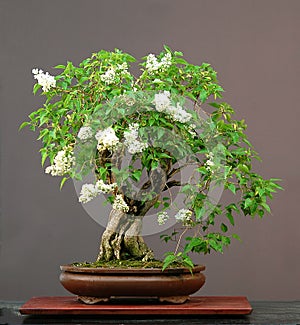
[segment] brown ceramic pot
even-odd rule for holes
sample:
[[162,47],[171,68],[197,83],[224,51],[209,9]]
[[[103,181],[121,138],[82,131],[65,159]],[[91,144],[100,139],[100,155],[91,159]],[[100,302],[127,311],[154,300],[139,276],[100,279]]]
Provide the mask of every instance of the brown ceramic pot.
[[61,266],[62,272],[60,276],[60,280],[65,289],[78,296],[79,300],[88,303],[104,302],[116,297],[146,297],[157,298],[162,302],[182,303],[186,301],[190,294],[194,293],[202,287],[205,282],[205,276],[200,272],[206,269],[204,266],[196,266],[193,270],[193,274],[186,268],[169,268],[164,271],[158,268],[148,268],[143,269],[129,268],[125,269],[119,268],[99,268],[77,267],[69,265]]

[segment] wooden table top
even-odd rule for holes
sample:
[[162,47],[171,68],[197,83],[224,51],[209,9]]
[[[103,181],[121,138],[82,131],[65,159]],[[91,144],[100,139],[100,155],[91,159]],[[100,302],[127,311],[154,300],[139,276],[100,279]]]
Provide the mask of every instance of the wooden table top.
[[215,314],[205,315],[189,315],[185,314],[169,315],[164,314],[158,315],[134,315],[136,314],[127,315],[114,314],[106,315],[21,315],[19,311],[24,302],[0,301],[0,325],[5,324],[95,324],[157,324],[181,324],[179,325],[200,324],[276,324],[293,325],[300,324],[300,301],[251,301],[250,303],[253,309],[252,313],[248,315],[219,315]]
[[180,304],[161,303],[153,299],[149,300],[145,299],[118,299],[105,303],[89,305],[79,302],[75,296],[68,297],[35,297],[26,302],[20,309],[21,314],[34,315],[123,315],[182,315],[246,315],[251,313],[252,309],[246,297],[236,296],[224,297],[220,296],[198,297],[193,296],[186,303]]

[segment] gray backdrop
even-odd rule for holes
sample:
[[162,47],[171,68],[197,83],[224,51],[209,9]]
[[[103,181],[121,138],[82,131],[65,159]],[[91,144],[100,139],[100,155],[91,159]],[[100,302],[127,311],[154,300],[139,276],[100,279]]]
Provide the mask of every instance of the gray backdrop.
[[[39,107],[42,99],[31,94],[34,81],[30,70],[36,66],[53,73],[51,67],[69,60],[77,64],[92,53],[101,49],[112,50],[117,47],[138,57],[161,51],[163,43],[184,52],[186,59],[195,64],[205,61],[210,62],[218,72],[219,80],[226,90],[225,98],[237,111],[237,117],[246,119],[249,128],[247,132],[251,140],[263,159],[263,163],[256,165],[256,170],[266,176],[283,178],[284,191],[277,194],[272,204],[272,214],[261,220],[238,217],[236,231],[242,236],[242,243],[236,242],[223,255],[215,254],[197,258],[197,262],[207,265],[207,283],[200,293],[207,295],[245,295],[252,299],[300,299],[300,280],[299,238],[300,220],[298,210],[300,172],[299,163],[299,127],[300,113],[298,101],[299,85],[299,54],[300,0],[282,0],[218,0],[146,0],[111,0],[107,1],[93,0],[28,0],[24,1],[0,0],[0,65],[1,149],[1,212],[0,299],[23,300],[35,295],[67,295],[58,282],[59,265],[77,260],[91,260],[95,258],[102,228],[90,218],[78,202],[72,182],[60,192],[58,186],[59,180],[44,174],[40,164],[36,135],[28,130],[18,133],[18,126],[32,110]],[[145,238],[160,257],[161,245],[156,235]]]

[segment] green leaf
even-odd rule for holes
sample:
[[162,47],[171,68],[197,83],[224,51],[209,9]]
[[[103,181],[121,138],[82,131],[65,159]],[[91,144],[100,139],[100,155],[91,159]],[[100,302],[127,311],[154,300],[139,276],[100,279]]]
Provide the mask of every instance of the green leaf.
[[234,218],[231,212],[232,211],[227,211],[226,216],[230,223],[230,224],[234,226],[235,223]]
[[271,213],[271,210],[268,204],[266,203],[261,203],[261,205],[267,212]]
[[228,231],[228,227],[223,223],[221,225],[221,229],[223,232],[227,232]]
[[201,219],[204,214],[205,211],[203,207],[196,207],[194,208],[195,212],[195,215],[197,220]]
[[183,261],[184,265],[186,266],[191,270],[194,266],[194,264],[192,260],[189,256],[185,255],[182,261]]
[[160,158],[172,158],[172,157],[165,153],[159,153],[156,155]]
[[172,237],[168,235],[163,234],[163,235],[160,236],[160,240],[161,239],[167,243],[168,241],[172,239]]
[[60,190],[61,190],[63,186],[68,179],[69,178],[65,177],[61,180],[60,185]]
[[65,69],[65,65],[58,65],[53,68],[57,69]]
[[47,151],[44,151],[42,152],[41,165],[44,166],[45,161],[48,156],[48,155]]
[[155,160],[151,162],[151,169],[153,170],[157,169],[158,165],[159,167],[159,162]]
[[171,49],[169,49],[171,48],[166,45],[163,46],[166,52],[171,53],[172,53]]
[[142,174],[142,170],[134,170],[136,171],[132,172],[131,177],[132,179],[138,182],[140,179]]
[[201,102],[205,102],[208,97],[208,93],[204,90],[203,89],[200,93],[200,98]]
[[227,187],[233,194],[236,194],[236,188],[234,184],[233,183],[229,183],[228,182]]
[[172,252],[169,252],[166,258],[164,259],[163,264],[162,271],[163,271],[171,264],[177,260],[177,256]]
[[237,234],[232,234],[232,238],[236,239],[240,241],[241,241],[240,235],[239,237]]
[[260,216],[262,218],[264,215],[264,210],[260,209],[258,211],[259,218]]
[[152,206],[156,209],[159,207],[161,202],[159,201],[155,202],[156,203]]
[[204,175],[206,175],[208,173],[207,169],[203,166],[198,168],[197,167],[197,171],[200,171],[198,172]]
[[221,244],[216,241],[216,240],[212,238],[208,240],[208,242],[211,248],[216,251],[219,252],[223,253],[221,252],[223,252],[223,248]]
[[251,206],[253,202],[251,198],[247,198],[244,203],[244,207],[245,209]]
[[37,84],[34,85],[33,90],[33,94],[36,94],[37,91],[39,91],[37,90],[41,88],[41,85],[37,83]]
[[31,123],[26,121],[22,123],[19,128],[19,131],[23,129],[25,126],[30,125],[30,124]]
[[243,164],[239,164],[238,167],[238,169],[242,171],[242,172],[249,173],[249,169],[247,165]]

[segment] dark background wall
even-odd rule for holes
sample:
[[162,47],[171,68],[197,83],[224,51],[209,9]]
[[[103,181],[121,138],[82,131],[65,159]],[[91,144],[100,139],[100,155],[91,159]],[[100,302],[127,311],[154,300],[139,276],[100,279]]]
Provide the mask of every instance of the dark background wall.
[[[18,133],[18,126],[32,110],[39,107],[42,99],[32,96],[33,79],[31,73],[32,67],[39,67],[52,73],[51,67],[69,60],[77,64],[92,53],[101,49],[112,50],[117,47],[138,57],[161,51],[163,43],[183,52],[186,59],[195,64],[209,61],[218,72],[219,80],[226,90],[225,99],[236,109],[238,118],[245,118],[248,125],[248,135],[264,161],[255,168],[265,176],[282,178],[285,191],[279,193],[272,204],[272,214],[261,220],[252,220],[242,217],[238,218],[236,231],[242,236],[242,242],[233,244],[231,248],[222,255],[215,254],[197,258],[197,262],[207,265],[207,283],[200,293],[208,295],[245,295],[252,299],[300,299],[300,282],[299,235],[300,223],[298,203],[300,198],[299,133],[299,60],[300,0],[229,0],[225,1],[205,0],[117,0],[102,1],[96,0],[28,0],[24,1],[0,0],[0,84],[1,142],[0,299],[20,300],[39,295],[66,295],[65,291],[58,282],[59,265],[77,260],[91,260],[96,256],[99,237],[103,229],[90,218],[78,202],[72,182],[60,192],[58,186],[59,180],[45,175],[40,165],[39,144],[36,140],[36,135],[27,130]],[[161,247],[157,236],[150,236],[145,239],[160,255]]]

